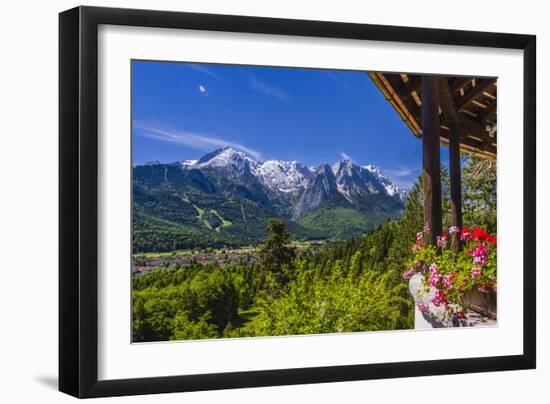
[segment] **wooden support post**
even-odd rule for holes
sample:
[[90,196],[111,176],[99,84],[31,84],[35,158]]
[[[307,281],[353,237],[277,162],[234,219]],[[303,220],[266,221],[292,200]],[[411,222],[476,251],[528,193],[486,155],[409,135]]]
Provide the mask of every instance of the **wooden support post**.
[[[462,201],[461,178],[460,147],[460,139],[459,126],[457,121],[451,122],[450,128],[451,132],[449,136],[449,160],[450,182],[451,210],[451,226],[454,226],[462,230]],[[457,252],[461,249],[459,233],[452,235],[452,247],[453,251]]]
[[[450,130],[449,139],[449,161],[451,205],[451,225],[462,229],[462,211],[461,178],[460,155],[460,123],[457,110],[455,106],[450,88],[446,78],[439,78],[439,85],[440,104],[443,112],[449,123]],[[453,251],[457,252],[461,249],[459,234],[455,234],[451,239]]]
[[441,234],[442,229],[441,186],[440,163],[440,134],[439,111],[439,86],[438,79],[433,76],[422,76],[422,103],[421,110],[422,132],[423,160],[423,183],[424,205],[424,226],[430,230],[424,232],[424,238],[426,245],[436,243],[436,237]]

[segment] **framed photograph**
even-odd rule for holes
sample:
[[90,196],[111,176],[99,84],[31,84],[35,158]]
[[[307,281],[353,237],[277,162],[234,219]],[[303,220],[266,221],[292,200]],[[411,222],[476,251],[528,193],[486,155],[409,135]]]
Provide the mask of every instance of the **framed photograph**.
[[535,250],[535,67],[536,37],[525,35],[157,11],[80,7],[60,13],[60,257],[59,390],[79,398],[464,373],[536,368]]

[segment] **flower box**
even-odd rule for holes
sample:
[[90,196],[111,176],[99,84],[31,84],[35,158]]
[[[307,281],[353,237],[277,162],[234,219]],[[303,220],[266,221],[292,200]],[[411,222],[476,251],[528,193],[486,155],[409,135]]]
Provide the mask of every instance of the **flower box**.
[[492,290],[488,288],[487,293],[483,293],[477,290],[472,290],[465,292],[463,298],[464,306],[469,308],[486,316],[492,319],[497,319],[497,293]]

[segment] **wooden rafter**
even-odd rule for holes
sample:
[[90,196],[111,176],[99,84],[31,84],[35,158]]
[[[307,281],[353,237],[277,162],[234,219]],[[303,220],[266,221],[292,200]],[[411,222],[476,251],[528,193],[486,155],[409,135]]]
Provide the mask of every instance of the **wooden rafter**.
[[[460,151],[479,155],[486,158],[496,159],[496,134],[491,137],[486,129],[486,121],[493,122],[494,106],[496,98],[496,87],[489,86],[489,81],[496,86],[496,78],[448,77],[438,76],[442,80],[446,80],[458,120],[461,135],[460,140]],[[421,114],[423,99],[421,88],[422,75],[403,73],[384,73],[372,72],[368,74],[416,137],[422,137]],[[440,123],[440,141],[442,145],[449,146],[451,123],[448,113],[445,113],[446,105],[439,105]],[[457,104],[463,98],[468,96],[469,100],[459,111]],[[486,106],[485,108],[472,102],[474,100]],[[484,120],[480,119],[480,115],[484,117]]]
[[477,84],[468,91],[461,97],[457,100],[456,105],[457,110],[459,111],[468,104],[472,100],[479,95],[489,87],[494,84],[494,79],[482,79],[477,82]]
[[453,94],[456,94],[468,84],[472,81],[471,80],[470,78],[457,78],[453,84],[452,88],[451,89]]
[[483,122],[484,121],[488,118],[492,116],[496,111],[497,102],[495,101],[493,102],[487,106],[487,108],[478,115],[478,119]]
[[400,97],[403,98],[411,97],[413,93],[414,92],[418,93],[420,89],[421,82],[419,76],[408,76],[408,80],[407,83],[403,82],[403,85],[397,92]]

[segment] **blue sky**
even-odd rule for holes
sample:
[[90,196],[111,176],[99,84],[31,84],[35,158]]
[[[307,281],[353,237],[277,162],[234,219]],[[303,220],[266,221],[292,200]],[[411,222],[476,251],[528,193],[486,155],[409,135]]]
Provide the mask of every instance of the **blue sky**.
[[[149,161],[172,162],[196,158],[225,145],[241,150],[260,160],[273,159],[296,160],[308,165],[331,164],[345,157],[359,164],[376,164],[393,182],[407,190],[421,172],[421,141],[415,138],[365,72],[288,68],[218,65],[144,61],[132,61],[133,164],[138,165]],[[446,149],[442,148],[442,161],[447,159]]]

